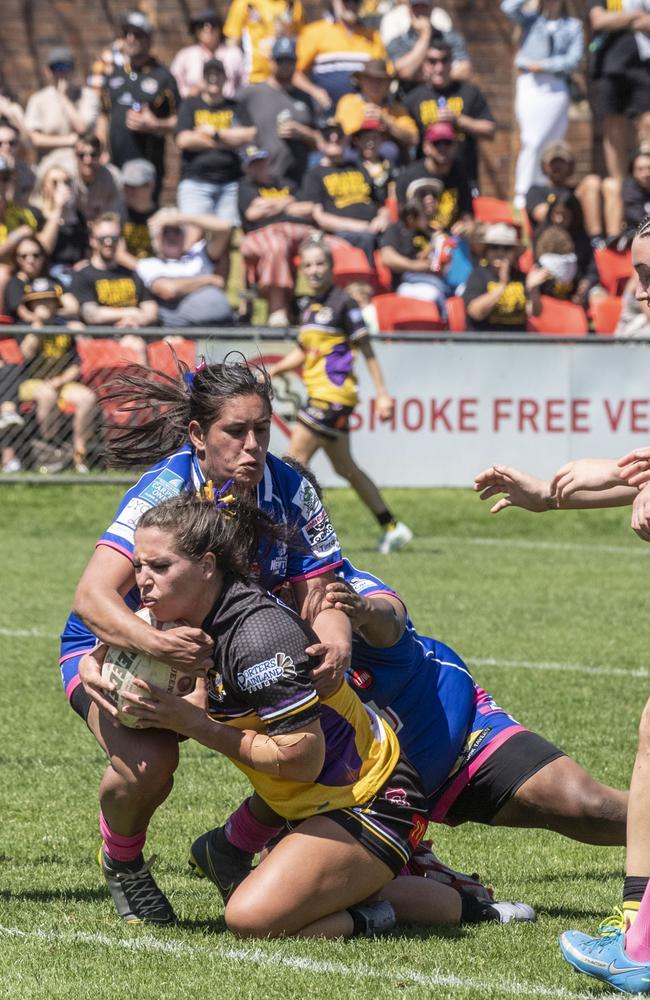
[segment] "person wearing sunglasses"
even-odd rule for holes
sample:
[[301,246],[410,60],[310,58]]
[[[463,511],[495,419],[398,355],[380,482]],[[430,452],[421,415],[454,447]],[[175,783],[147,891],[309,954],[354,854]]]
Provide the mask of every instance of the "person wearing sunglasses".
[[469,276],[463,296],[466,308],[468,330],[473,331],[491,332],[496,331],[525,332],[527,315],[538,315],[541,310],[540,287],[549,277],[545,268],[535,267],[526,276],[517,268],[517,261],[521,251],[519,236],[515,227],[504,223],[495,223],[486,226],[483,236],[484,254]]
[[117,250],[122,238],[120,217],[113,213],[103,213],[92,223],[90,233],[91,256],[89,265],[74,273],[70,290],[79,304],[81,318],[89,325],[104,325],[122,329],[132,329],[156,324],[159,309],[141,279],[135,272],[117,262]]
[[164,178],[165,137],[172,134],[177,124],[177,108],[180,100],[175,77],[151,54],[153,25],[142,13],[135,11],[128,14],[122,25],[122,65],[115,65],[107,77],[102,93],[102,111],[97,124],[97,133],[104,146],[110,149],[110,159],[120,169],[129,160],[143,158],[153,163],[156,169],[155,199],[158,201]]
[[74,84],[75,64],[73,54],[67,47],[55,47],[49,50],[47,61],[49,85],[32,94],[27,103],[25,115],[25,126],[32,146],[39,161],[54,150],[73,148],[79,135],[84,134],[95,122],[99,109],[98,96],[87,86],[79,87]]
[[77,208],[88,224],[102,213],[108,211],[120,211],[122,207],[122,196],[113,173],[102,161],[102,146],[97,136],[89,131],[77,137],[74,149],[74,161],[66,159],[64,165],[69,166]]
[[[31,322],[31,318],[24,309],[22,304],[26,286],[32,284],[38,278],[51,278],[49,267],[50,259],[45,248],[37,236],[28,235],[20,238],[16,244],[12,255],[13,273],[5,289],[4,298],[4,312],[15,321],[23,323]],[[59,315],[71,319],[79,314],[74,298],[67,292],[59,288],[60,306]]]
[[452,50],[448,43],[442,40],[432,42],[426,52],[422,68],[423,82],[409,93],[405,101],[407,110],[417,123],[421,138],[429,125],[439,122],[448,123],[455,129],[458,142],[457,156],[473,187],[477,187],[479,167],[478,142],[491,140],[495,136],[496,127],[493,115],[481,90],[471,83],[452,79]]

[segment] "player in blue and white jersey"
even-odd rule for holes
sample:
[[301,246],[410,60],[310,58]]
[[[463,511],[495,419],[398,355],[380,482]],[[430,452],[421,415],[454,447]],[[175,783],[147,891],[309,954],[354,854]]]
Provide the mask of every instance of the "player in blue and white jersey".
[[132,561],[135,527],[142,512],[183,491],[197,492],[207,480],[237,493],[254,493],[259,506],[277,521],[291,524],[297,537],[296,545],[279,544],[258,552],[254,565],[261,583],[272,588],[288,581],[301,616],[307,619],[322,642],[311,650],[323,659],[313,676],[316,680],[340,676],[349,663],[350,625],[344,613],[322,608],[324,588],[341,560],[338,540],[314,487],[269,452],[272,388],[265,371],[228,359],[223,364],[202,366],[190,377],[163,380],[146,368],[125,371],[111,394],[113,404],[139,409],[135,423],[117,433],[110,442],[113,465],[142,466],[154,459],[155,463],[125,495],[109,528],[103,533],[77,587],[73,611],[62,633],[61,669],[66,692],[74,709],[83,717],[110,760],[100,786],[100,826],[103,839],[103,870],[118,911],[126,920],[171,923],[175,918],[172,907],[156,885],[142,854],[149,819],[170,793],[179,756],[177,735],[163,731],[142,732],[115,725],[106,713],[108,686],[90,658],[79,673],[80,659],[101,640],[123,648],[138,650],[194,675],[202,675],[213,650],[213,641],[205,631],[184,625],[164,631],[151,627],[133,613],[140,603]]
[[421,774],[430,801],[430,820],[451,825],[472,821],[504,826],[547,828],[584,842],[605,845],[624,845],[628,794],[595,781],[582,767],[547,740],[518,723],[475,683],[460,656],[443,643],[417,633],[398,594],[380,580],[344,561],[337,572],[340,581],[327,585],[325,603],[349,614],[353,626],[352,667],[348,677],[356,693],[396,729],[403,751]]

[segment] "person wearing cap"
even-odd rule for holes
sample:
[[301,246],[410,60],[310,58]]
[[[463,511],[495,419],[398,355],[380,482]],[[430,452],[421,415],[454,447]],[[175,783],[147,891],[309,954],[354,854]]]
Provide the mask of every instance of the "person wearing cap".
[[269,151],[252,145],[244,151],[245,176],[239,183],[239,208],[244,234],[241,241],[240,250],[246,271],[246,280],[249,287],[255,286],[268,303],[268,326],[285,327],[289,325],[288,311],[295,278],[293,263],[302,242],[310,235],[312,205],[308,202],[300,202],[297,197],[298,189],[296,182],[273,171]]
[[361,71],[370,59],[386,60],[386,52],[379,33],[362,25],[360,14],[361,0],[332,0],[331,7],[332,18],[325,18],[308,24],[300,34],[297,46],[297,70],[294,80],[295,84],[310,94],[318,106],[327,111],[334,109],[342,95],[355,91],[353,74]]
[[271,74],[266,80],[243,89],[238,95],[240,119],[243,123],[256,127],[257,133],[256,143],[269,152],[273,173],[301,182],[306,172],[310,154],[317,146],[318,136],[314,103],[310,95],[293,84],[296,65],[296,46],[294,40],[283,34],[275,40],[271,53]]
[[389,144],[384,142],[384,134],[382,124],[379,118],[366,118],[361,123],[360,128],[350,136],[351,152],[356,155],[357,161],[366,171],[372,182],[376,200],[384,204],[394,183],[394,168],[395,156],[390,156],[396,152]]
[[[620,233],[620,228],[612,228],[612,221],[607,221],[608,211],[605,212],[605,224],[603,220],[603,200],[608,198],[608,179],[602,180],[598,175],[592,174],[587,175],[576,185],[569,182],[575,168],[575,159],[569,145],[563,140],[555,140],[545,146],[542,153],[541,166],[544,182],[530,186],[526,198],[526,210],[534,231],[547,220],[549,209],[559,197],[569,194],[575,196],[579,203],[578,210],[583,218],[584,226],[594,249],[605,245],[604,231],[606,227],[608,233],[616,234]],[[616,192],[620,196],[620,190],[617,185]]]
[[225,324],[232,323],[232,311],[224,290],[224,273],[230,237],[230,225],[213,214],[198,215],[183,213],[173,208],[162,208],[149,221],[154,256],[138,261],[136,272],[158,305],[158,314],[161,325],[176,328]]
[[156,185],[154,196],[158,202],[164,178],[165,139],[176,127],[179,96],[176,81],[169,71],[151,53],[153,26],[145,15],[136,11],[127,15],[122,26],[122,65],[115,65],[107,77],[102,93],[102,110],[97,125],[97,133],[105,148],[109,149],[112,163],[121,168],[129,159],[142,158],[150,160],[156,168]]
[[396,181],[396,193],[399,204],[406,200],[407,191],[412,182],[422,178],[426,179],[437,178],[443,182],[443,189],[439,202],[435,223],[438,227],[459,236],[467,235],[471,231],[473,223],[472,194],[469,182],[461,163],[457,161],[456,154],[458,144],[455,130],[449,122],[436,122],[425,129],[422,145],[423,157],[401,171]]
[[122,225],[122,234],[125,248],[118,246],[118,258],[121,263],[135,271],[138,260],[154,255],[148,223],[157,210],[154,194],[156,176],[154,166],[148,161],[141,158],[124,163],[121,173],[123,202],[119,209]]
[[515,59],[515,65],[519,72],[516,88],[515,111],[520,133],[520,149],[515,172],[515,203],[524,208],[526,195],[532,184],[540,182],[539,167],[541,151],[548,142],[565,138],[569,122],[568,115],[570,102],[569,78],[579,67],[584,50],[583,28],[580,19],[568,16],[566,0],[540,0],[535,10],[528,9],[527,0],[502,0],[501,9],[520,29],[519,47]]
[[540,287],[548,278],[548,273],[544,268],[532,267],[526,277],[515,265],[521,250],[519,236],[515,227],[504,223],[495,223],[486,226],[483,236],[484,256],[470,274],[463,294],[466,310],[468,330],[486,332],[525,332],[528,314],[538,315],[541,310]]
[[89,240],[91,251],[89,265],[74,272],[70,290],[77,302],[81,318],[86,324],[114,327],[118,329],[133,329],[154,325],[158,317],[158,307],[141,279],[134,271],[119,263],[118,247],[122,240],[120,216],[115,213],[106,212],[91,223]]
[[238,102],[223,97],[225,70],[220,60],[208,60],[204,66],[204,81],[200,94],[183,101],[180,106],[177,126],[176,143],[181,152],[181,179],[176,195],[180,212],[195,214],[214,213],[233,225],[239,225],[237,206],[237,185],[241,172],[238,150],[255,139],[255,128],[241,125],[238,116]]
[[376,119],[383,134],[385,143],[384,155],[389,157],[397,164],[407,158],[410,150],[418,142],[418,131],[415,123],[400,102],[390,96],[390,88],[393,76],[388,70],[385,60],[371,58],[353,78],[357,91],[342,96],[336,106],[335,117],[342,124],[344,132],[349,136],[361,130],[364,121]]
[[89,86],[77,87],[73,82],[75,63],[71,50],[62,46],[49,49],[47,60],[48,73],[51,82],[44,88],[31,95],[27,103],[25,114],[25,127],[31,143],[39,160],[53,150],[73,148],[78,138],[94,125],[99,111],[99,102],[96,94]]
[[457,156],[473,188],[477,188],[479,172],[478,151],[479,142],[491,140],[495,136],[496,125],[487,101],[479,88],[465,81],[454,81],[451,76],[452,54],[450,46],[443,41],[432,41],[426,51],[423,69],[424,82],[409,92],[405,99],[406,108],[416,122],[422,137],[429,125],[443,122],[452,126],[456,133],[458,143]]
[[404,90],[408,90],[421,81],[423,66],[427,50],[433,42],[444,42],[450,46],[452,55],[451,76],[453,80],[468,80],[473,71],[465,40],[462,34],[454,29],[447,12],[438,7],[433,6],[431,0],[409,0],[409,3],[399,3],[383,17],[380,29],[389,56]]
[[254,84],[264,82],[271,74],[271,54],[274,41],[283,35],[295,39],[303,29],[303,7],[302,0],[232,0],[228,7],[224,28],[224,35],[230,45],[242,47],[245,55],[245,68],[249,83]]
[[301,200],[313,203],[313,219],[319,229],[328,234],[333,234],[365,252],[370,265],[374,267],[374,255],[379,235],[389,223],[389,213],[375,191],[371,178],[363,166],[349,161],[347,142],[340,125],[335,119],[330,119],[321,127],[321,147],[323,154],[320,165],[311,169],[304,180],[301,192]]
[[[25,362],[23,373],[26,378],[19,384],[18,393],[21,403],[35,403],[41,450],[52,459],[41,468],[45,472],[59,471],[65,464],[64,450],[56,445],[61,439],[61,415],[72,410],[72,462],[76,471],[85,475],[89,470],[86,461],[87,445],[93,430],[97,409],[97,398],[90,388],[78,381],[80,374],[80,363],[73,334],[62,332],[58,334],[38,335],[30,332],[21,340],[21,349]],[[32,330],[53,326],[71,329],[81,328],[81,324],[73,320],[68,320],[62,302],[62,287],[48,276],[32,277],[24,284],[21,314]]]
[[226,43],[223,34],[223,18],[214,10],[206,7],[190,17],[190,31],[194,40],[194,44],[184,47],[177,52],[170,66],[170,71],[175,76],[181,99],[199,94],[203,86],[203,67],[208,60],[217,59],[224,65],[225,79],[223,91],[225,97],[233,98],[237,90],[247,83],[247,79],[243,52],[240,48]]

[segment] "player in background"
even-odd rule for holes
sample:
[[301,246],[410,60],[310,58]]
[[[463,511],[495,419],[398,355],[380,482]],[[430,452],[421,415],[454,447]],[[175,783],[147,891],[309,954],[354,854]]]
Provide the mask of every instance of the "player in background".
[[301,306],[298,345],[268,370],[272,378],[302,367],[302,376],[308,395],[307,403],[299,410],[289,446],[288,455],[306,466],[320,448],[324,449],[336,473],[346,480],[374,515],[383,531],[378,547],[380,553],[387,554],[408,544],[412,538],[412,531],[393,516],[373,481],[357,465],[351,455],[349,439],[349,422],[358,400],[357,381],[354,371],[355,352],[358,347],[364,357],[376,392],[376,412],[381,421],[391,420],[395,404],[385,388],[381,370],[372,348],[359,306],[346,291],[334,286],[331,251],[320,238],[309,237],[300,249],[301,269],[311,293]]
[[[291,610],[247,578],[251,544],[261,512],[241,499],[207,501],[186,494],[145,511],[135,530],[134,569],[144,605],[160,622],[182,619],[212,636],[215,650],[207,677],[190,697],[176,697],[140,680],[140,693],[122,696],[132,704],[126,709],[144,727],[161,727],[184,735],[230,758],[245,774],[264,801],[292,827],[285,838],[229,897],[224,916],[229,929],[241,937],[314,936],[328,937],[375,936],[400,922],[439,923],[501,921],[503,906],[511,914],[514,904],[494,904],[425,878],[409,879],[410,890],[406,898],[397,876],[427,828],[426,799],[417,771],[400,753],[399,742],[389,726],[363,704],[341,677],[334,693],[320,701],[310,676],[317,660],[308,653],[318,638]],[[197,861],[209,871],[206,836],[192,846]],[[516,904],[516,912],[528,920],[535,916],[528,906]],[[87,656],[99,663],[103,656],[101,647]],[[423,896],[429,904],[421,913]]]
[[171,791],[179,756],[177,735],[164,731],[139,733],[114,723],[103,709],[101,675],[90,660],[80,672],[80,659],[99,640],[144,653],[200,677],[213,651],[213,640],[200,628],[184,626],[162,632],[153,628],[134,615],[141,602],[133,568],[134,528],[143,512],[179,493],[199,490],[208,479],[219,485],[231,481],[234,492],[253,496],[260,508],[278,522],[298,525],[298,546],[276,544],[256,556],[256,571],[268,588],[290,581],[299,613],[310,622],[321,643],[312,652],[325,658],[314,674],[320,684],[335,681],[349,665],[350,625],[344,613],[321,608],[325,586],[341,559],[338,541],[319,499],[306,481],[268,452],[272,391],[269,375],[238,360],[223,363],[199,367],[193,375],[158,376],[151,369],[137,368],[123,372],[112,393],[113,404],[133,411],[138,419],[111,440],[111,461],[119,467],[139,467],[156,462],[123,497],[112,524],[104,531],[76,589],[73,611],[63,629],[61,649],[61,674],[70,705],[85,721],[109,759],[100,787],[101,866],[119,914],[129,922],[174,923],[174,911],[155,881],[142,854],[150,818]]
[[[347,614],[352,624],[352,664],[347,680],[364,703],[382,717],[398,735],[402,751],[420,773],[429,802],[430,819],[453,826],[470,820],[498,826],[549,829],[583,842],[615,847],[625,843],[627,793],[603,785],[554,745],[519,724],[476,684],[461,657],[447,645],[417,632],[399,595],[377,577],[355,567],[345,558],[336,572],[338,580],[326,586],[325,603]],[[211,876],[224,895],[248,874],[254,857],[279,830],[274,818],[248,799],[211,836]],[[319,485],[311,472],[288,459],[309,481],[320,496]]]
[[[572,967],[604,982],[617,991],[633,994],[650,993],[650,887],[646,876],[646,885],[633,920],[629,917],[618,919],[610,917],[602,922],[596,936],[590,936],[574,930],[564,932],[559,938],[561,954]],[[639,727],[638,748],[631,779],[628,813],[626,866],[628,870],[650,872],[650,699],[645,705]]]

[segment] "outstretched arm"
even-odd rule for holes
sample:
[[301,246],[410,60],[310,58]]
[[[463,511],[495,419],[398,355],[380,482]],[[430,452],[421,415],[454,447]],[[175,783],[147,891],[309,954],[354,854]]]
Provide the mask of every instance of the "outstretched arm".
[[540,512],[557,509],[586,509],[605,508],[629,505],[634,499],[636,491],[625,485],[614,485],[606,488],[571,484],[566,481],[566,489],[570,491],[568,495],[558,495],[553,484],[558,476],[564,480],[570,479],[569,467],[578,463],[573,463],[560,469],[553,480],[544,480],[511,467],[495,465],[481,472],[475,479],[474,490],[480,493],[480,499],[485,500],[503,494],[491,508],[490,513],[496,513],[508,507],[516,507],[533,512]]

